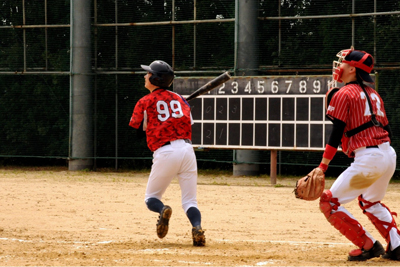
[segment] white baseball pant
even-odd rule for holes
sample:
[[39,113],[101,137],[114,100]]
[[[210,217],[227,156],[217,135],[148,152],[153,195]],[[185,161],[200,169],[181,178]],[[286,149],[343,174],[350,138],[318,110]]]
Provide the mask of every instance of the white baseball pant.
[[145,196],[145,201],[150,198],[156,198],[160,200],[173,179],[177,177],[181,190],[181,197],[182,207],[185,213],[191,207],[197,207],[197,163],[195,154],[192,145],[181,139],[180,140],[170,141],[171,144],[158,148],[153,154],[153,162],[150,175],[148,181]]

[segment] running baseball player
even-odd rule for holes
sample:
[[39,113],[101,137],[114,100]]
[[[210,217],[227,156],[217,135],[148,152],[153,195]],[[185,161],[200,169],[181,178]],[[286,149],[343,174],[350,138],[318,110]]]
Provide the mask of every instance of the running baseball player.
[[[387,259],[400,260],[400,232],[396,225],[392,212],[381,201],[384,197],[389,183],[396,167],[396,153],[390,144],[391,136],[391,131],[384,107],[384,103],[378,92],[364,83],[374,84],[370,74],[373,68],[374,61],[372,56],[368,53],[352,49],[342,50],[337,54],[338,60],[333,63],[333,79],[346,84],[338,90],[332,90],[327,93],[327,99],[331,98],[326,115],[333,123],[333,129],[325,149],[321,163],[315,170],[325,173],[331,160],[335,155],[340,142],[344,153],[350,158],[354,158],[354,162],[338,177],[329,190],[325,190],[320,198],[320,209],[328,221],[358,248],[349,252],[348,261],[362,261],[381,256]],[[358,197],[360,208],[373,224],[386,241],[387,245],[386,252],[381,243],[368,232],[343,205],[348,203]]]
[[144,76],[145,82],[145,87],[151,92],[138,101],[134,109],[129,125],[146,133],[148,147],[153,153],[153,161],[145,195],[145,202],[149,210],[159,213],[159,218],[156,227],[158,238],[164,238],[168,232],[169,222],[172,212],[171,207],[162,203],[161,198],[174,177],[178,177],[181,193],[182,207],[192,225],[193,246],[205,246],[205,235],[201,225],[201,214],[198,208],[196,196],[197,192],[197,160],[191,143],[192,121],[190,106],[182,96],[166,89],[174,82],[174,71],[165,61],[157,60],[152,62],[149,66],[140,65],[148,73]]

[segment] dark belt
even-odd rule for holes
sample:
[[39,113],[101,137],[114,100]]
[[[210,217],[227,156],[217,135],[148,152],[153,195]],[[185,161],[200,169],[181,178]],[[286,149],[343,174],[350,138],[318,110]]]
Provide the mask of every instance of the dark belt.
[[[191,140],[187,139],[182,139],[187,143],[192,144]],[[168,142],[164,143],[161,147],[168,145],[172,144],[171,143],[169,140]]]
[[379,146],[377,145],[373,146],[366,146],[366,148],[379,148]]

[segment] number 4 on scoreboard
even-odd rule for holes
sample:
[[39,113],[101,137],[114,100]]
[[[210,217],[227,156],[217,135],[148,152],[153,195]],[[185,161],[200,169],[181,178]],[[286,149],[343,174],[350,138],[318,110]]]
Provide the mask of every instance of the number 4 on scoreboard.
[[251,81],[249,81],[246,85],[244,91],[245,92],[250,94],[251,92]]

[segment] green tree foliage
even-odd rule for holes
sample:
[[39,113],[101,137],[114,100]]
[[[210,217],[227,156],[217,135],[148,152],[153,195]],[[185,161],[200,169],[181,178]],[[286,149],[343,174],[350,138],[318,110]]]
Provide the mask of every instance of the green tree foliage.
[[[0,75],[1,88],[0,99],[0,109],[1,135],[0,155],[25,156],[68,156],[69,110],[69,76],[55,75],[9,75]],[[69,70],[69,28],[60,28],[56,30],[34,29],[29,28],[25,30],[17,28],[5,28],[0,30],[0,67],[2,71],[23,73],[27,70],[31,71],[44,70],[61,71]],[[23,24],[22,1],[2,1],[1,16],[3,26],[17,26]],[[25,25],[44,25],[44,1],[26,1],[25,6]],[[49,20],[54,23],[69,23],[69,1],[58,1],[49,7]],[[51,39],[46,51],[45,38]],[[61,15],[56,22],[53,16],[57,14]]]
[[8,76],[0,75],[0,79],[2,86],[2,93],[0,97],[0,113],[1,129],[0,133],[1,139],[0,150],[2,155],[56,156],[66,156],[68,152],[68,99],[60,90],[59,84],[68,83],[68,78],[60,76],[56,77],[24,76]]

